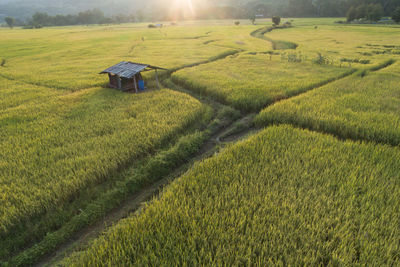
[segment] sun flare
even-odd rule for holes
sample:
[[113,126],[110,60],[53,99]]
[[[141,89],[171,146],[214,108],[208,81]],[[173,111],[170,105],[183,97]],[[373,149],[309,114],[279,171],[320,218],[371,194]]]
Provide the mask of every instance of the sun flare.
[[195,11],[192,0],[174,0],[172,7],[173,10],[178,10],[182,11],[186,13],[188,12],[189,14],[194,15],[195,13]]

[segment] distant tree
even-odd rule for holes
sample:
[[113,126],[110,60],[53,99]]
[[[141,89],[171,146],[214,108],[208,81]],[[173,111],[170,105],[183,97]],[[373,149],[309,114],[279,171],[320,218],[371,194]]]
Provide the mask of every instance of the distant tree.
[[281,17],[279,16],[273,16],[272,19],[272,23],[273,21],[274,25],[278,26],[279,25],[281,21]]
[[366,18],[367,14],[367,5],[363,4],[358,6],[355,9],[355,18],[358,19]]
[[255,14],[252,14],[250,17],[250,20],[254,26],[256,19],[256,18]]
[[288,6],[287,9],[290,16],[297,17],[302,17],[315,16],[317,12],[316,13],[316,8],[313,3],[313,0],[289,0]]
[[379,21],[382,17],[384,15],[384,11],[382,5],[380,4],[369,4],[367,7],[367,14],[366,18],[371,21]]
[[314,4],[316,8],[317,15],[320,17],[338,17],[342,16],[346,14],[347,7],[344,0],[314,0]]
[[379,21],[384,14],[384,10],[382,5],[380,3],[378,4],[371,4],[365,5],[367,4],[362,4],[354,8],[355,7],[350,7],[350,8],[347,13],[347,21],[349,22],[354,20],[355,19],[365,19],[371,21]]
[[13,27],[15,23],[15,19],[12,17],[7,17],[6,16],[5,21],[10,28],[14,28]]
[[239,24],[240,26],[240,21],[235,21],[234,24],[238,26]]
[[109,23],[110,21],[109,19],[105,17],[103,12],[101,10],[97,9],[92,9],[94,10],[89,10],[82,12],[79,13],[77,18],[78,22],[78,24],[98,24]]
[[357,15],[357,12],[355,8],[354,7],[350,7],[346,14],[347,22],[350,22],[356,19]]
[[400,6],[396,8],[392,15],[392,19],[397,23],[400,23]]
[[52,26],[52,18],[46,13],[36,12],[32,17],[31,25],[33,25],[37,28],[41,27],[42,26]]

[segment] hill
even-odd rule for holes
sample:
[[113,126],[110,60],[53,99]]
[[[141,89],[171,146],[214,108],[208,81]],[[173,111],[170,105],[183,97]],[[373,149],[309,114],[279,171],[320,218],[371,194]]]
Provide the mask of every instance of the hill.
[[97,8],[103,11],[107,15],[112,15],[122,13],[132,13],[138,10],[147,9],[154,0],[146,1],[147,2],[136,0],[89,0],[85,1],[73,0],[56,0],[52,1],[48,0],[0,0],[0,16],[3,15],[11,16],[22,19],[30,18],[35,12],[45,12],[52,15],[59,14],[75,14],[87,10]]

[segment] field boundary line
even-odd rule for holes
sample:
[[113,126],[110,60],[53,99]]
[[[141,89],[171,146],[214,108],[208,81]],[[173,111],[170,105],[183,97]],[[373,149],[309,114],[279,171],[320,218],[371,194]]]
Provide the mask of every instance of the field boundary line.
[[230,56],[238,54],[242,52],[244,52],[244,50],[240,50],[231,48],[232,49],[225,52],[210,58],[206,60],[200,61],[195,63],[184,65],[180,67],[174,68],[166,72],[167,74],[167,78],[169,78],[172,74],[176,72],[184,69],[206,64],[222,60]]
[[[247,116],[241,117],[234,121],[227,126],[219,128],[209,135],[195,154],[186,162],[173,169],[167,174],[160,179],[150,184],[144,188],[136,192],[131,196],[127,198],[119,205],[114,208],[103,217],[96,221],[92,224],[82,228],[75,232],[70,239],[65,242],[61,243],[57,249],[41,258],[34,266],[50,266],[60,262],[65,258],[91,242],[95,239],[100,236],[109,228],[121,220],[130,216],[133,216],[145,206],[142,205],[161,195],[164,188],[184,174],[188,170],[197,162],[212,156],[218,151],[220,143],[230,143],[243,138],[253,130],[258,130],[250,127],[239,132],[233,132],[233,134],[226,136],[226,132],[233,128],[235,123],[243,120]],[[219,140],[227,137],[232,137],[233,140],[225,141]],[[205,133],[207,136],[207,129]]]
[[385,61],[375,66],[370,67],[372,68],[367,69],[372,72],[376,72],[386,68],[394,64],[395,62],[396,64],[396,60],[393,58],[390,59]]
[[[270,103],[262,107],[258,110],[252,110],[248,111],[240,110],[246,114],[256,112],[260,112],[264,109],[281,101],[287,100],[294,97],[301,95],[329,84],[345,78],[352,75],[358,71],[357,69],[348,69],[350,70],[340,75],[320,82],[305,88],[291,92],[284,96],[275,99]],[[190,94],[198,99],[199,99],[198,94],[201,94],[201,90],[205,92],[200,97],[206,97],[210,99],[215,102],[235,108],[232,104],[225,101],[227,100],[212,93],[204,91],[204,85],[195,90],[188,90],[194,93],[194,95]],[[188,87],[187,81],[181,81],[177,82],[176,80],[170,79],[174,84],[183,87]]]
[[352,75],[358,71],[357,69],[352,69],[347,72],[346,72],[341,75],[321,82],[303,91],[299,92],[295,92],[287,97],[285,97],[278,99],[274,102],[267,106],[262,109],[264,109],[266,108],[282,101],[288,100],[295,97],[305,94],[314,90],[316,90],[327,85],[346,78]]
[[270,27],[266,26],[268,27],[263,27],[252,32],[250,34],[252,37],[260,39],[265,40],[271,43],[272,45],[273,50],[281,50],[296,49],[299,45],[296,43],[288,41],[280,40],[275,40],[266,36],[265,35],[265,34],[274,30],[292,28],[292,26],[287,27],[281,26],[274,27]]
[[[266,124],[262,125],[256,122],[257,128],[261,129],[269,127],[275,125],[290,125],[296,128],[310,131],[322,134],[330,135],[342,141],[363,142],[368,143],[372,143],[378,145],[386,145],[392,147],[399,147],[399,144],[391,142],[386,142],[373,139],[369,139],[364,137],[359,137],[354,135],[342,136],[339,132],[332,130],[325,130],[324,127],[317,126],[313,126],[309,123],[297,123],[295,118],[289,121],[283,122],[276,120],[270,119]],[[356,75],[362,78],[366,76],[371,72],[377,72],[394,64],[397,61],[394,59],[389,59],[379,64],[368,69],[363,70],[359,70],[355,69],[352,74]],[[351,76],[351,74],[343,77],[332,82],[338,81],[346,77]],[[330,82],[316,88],[312,89],[313,90],[317,89],[331,83]],[[302,93],[292,97],[296,97],[302,95]],[[304,94],[310,92],[310,91],[304,92]],[[271,106],[279,102],[279,101],[271,105]],[[286,99],[281,100],[289,100],[290,98]],[[320,121],[316,120],[317,124]]]
[[363,143],[369,143],[377,145],[382,145],[395,148],[399,148],[399,145],[394,144],[386,142],[382,142],[374,140],[364,139],[366,138],[350,137],[344,137],[334,132],[326,131],[311,126],[305,125],[295,124],[292,122],[286,122],[272,121],[268,123],[260,126],[257,126],[257,122],[256,125],[257,129],[265,129],[272,126],[288,125],[298,129],[306,130],[320,134],[329,135],[341,141],[347,141]]
[[98,87],[102,87],[98,85],[98,86],[95,85],[87,87],[77,89],[77,90],[70,89],[64,88],[60,88],[54,87],[47,85],[45,85],[38,83],[29,82],[23,79],[13,78],[0,73],[0,77],[11,81],[16,81],[20,82],[24,84],[42,87],[58,91],[60,92],[67,91],[68,93],[62,95],[67,95],[71,93],[75,93],[75,92],[89,89]]

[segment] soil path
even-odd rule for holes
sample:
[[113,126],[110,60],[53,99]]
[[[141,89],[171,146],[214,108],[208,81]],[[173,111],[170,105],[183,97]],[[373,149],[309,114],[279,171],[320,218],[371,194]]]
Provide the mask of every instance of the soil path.
[[222,129],[206,141],[195,157],[192,158],[190,162],[178,168],[162,179],[132,195],[118,207],[114,209],[106,216],[101,220],[90,226],[83,228],[78,232],[67,242],[63,244],[55,251],[33,266],[57,266],[62,259],[74,252],[85,247],[93,240],[98,237],[103,233],[111,226],[115,224],[120,220],[136,213],[148,201],[159,194],[165,186],[183,174],[195,163],[211,156],[218,151],[218,146],[224,144],[236,141],[244,137],[253,130],[253,128],[241,129],[239,132],[235,131],[235,123],[252,120],[254,113],[241,118],[232,123],[229,127]]
[[[165,186],[175,179],[179,177],[185,172],[196,162],[211,156],[218,151],[218,147],[227,143],[235,142],[248,136],[256,133],[258,130],[253,127],[253,119],[256,114],[248,114],[243,116],[215,134],[207,140],[197,154],[192,158],[190,162],[172,171],[169,175],[134,194],[113,210],[101,220],[91,225],[80,230],[67,242],[61,245],[52,253],[41,259],[35,266],[57,266],[63,258],[75,251],[85,247],[93,240],[103,233],[111,226],[120,220],[136,213],[146,202],[160,193]],[[171,71],[161,82],[170,78],[172,73],[181,69],[198,65],[204,64],[223,59],[230,55],[242,52],[243,51],[236,51],[208,61],[200,62]],[[175,90],[187,93],[204,103],[214,107],[219,105],[219,103],[210,99],[203,99],[192,92],[178,86]],[[373,70],[374,71],[391,65],[395,61],[391,61]],[[252,33],[252,37],[260,38],[260,32],[262,28]],[[334,79],[316,87],[315,89],[339,79]],[[352,72],[338,78],[341,79],[352,74]]]

